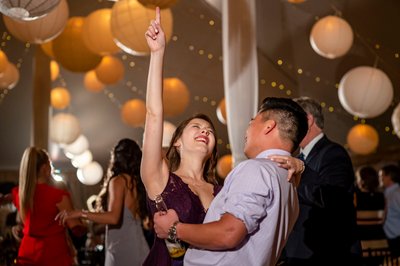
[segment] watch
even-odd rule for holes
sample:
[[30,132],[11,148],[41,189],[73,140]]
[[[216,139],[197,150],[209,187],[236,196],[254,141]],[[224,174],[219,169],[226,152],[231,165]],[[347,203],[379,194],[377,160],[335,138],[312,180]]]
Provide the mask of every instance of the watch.
[[176,242],[178,240],[177,237],[177,231],[176,227],[178,223],[180,223],[179,221],[175,221],[171,227],[169,228],[168,233],[168,240],[174,242]]

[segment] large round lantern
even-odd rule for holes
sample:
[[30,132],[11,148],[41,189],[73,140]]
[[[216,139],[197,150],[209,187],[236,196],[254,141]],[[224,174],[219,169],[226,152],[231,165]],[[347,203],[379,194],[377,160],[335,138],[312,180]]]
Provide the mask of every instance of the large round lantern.
[[335,16],[326,16],[315,23],[311,31],[310,40],[311,45],[314,51],[320,55],[327,58],[332,59],[342,56],[348,52],[352,45],[353,41],[353,32],[349,24],[343,19],[339,17]]
[[20,40],[24,42],[34,43],[39,44],[47,42],[57,37],[63,30],[66,25],[69,16],[69,12],[68,5],[66,0],[62,0],[55,9],[45,16],[33,21],[24,21],[13,19],[4,15],[3,18],[6,27],[13,36]]
[[0,0],[0,12],[7,16],[11,17],[15,19],[24,20],[28,21],[35,20],[44,16],[48,14],[59,4],[60,0],[38,0],[32,1],[26,0],[22,0],[17,1],[13,0]]
[[58,109],[64,109],[69,106],[70,102],[70,95],[69,91],[65,88],[61,87],[57,87],[51,90],[51,104],[53,108]]
[[400,104],[398,104],[395,108],[392,114],[391,119],[392,124],[394,131],[399,138],[400,138]]
[[[151,20],[155,18],[155,10],[147,8],[142,5],[136,0],[123,0],[115,3],[112,9],[111,22],[111,30],[115,39],[116,44],[125,52],[135,55],[144,55],[149,53],[150,51],[148,47],[146,39],[143,37],[149,26]],[[161,14],[162,19],[161,23],[165,33],[167,42],[172,37],[173,21],[172,13],[170,9],[162,9]]]
[[77,170],[77,174],[78,180],[82,183],[86,185],[94,185],[100,182],[102,178],[103,174],[103,169],[99,163],[95,161],[93,161],[84,167]]
[[175,116],[183,113],[187,107],[189,103],[190,99],[190,94],[186,85],[184,82],[177,78],[166,78],[163,82],[164,89],[163,94],[164,114],[167,116]]
[[57,38],[52,41],[53,42],[52,46],[56,61],[62,65],[65,68],[73,72],[86,72],[95,68],[99,64],[101,60],[101,56],[95,54],[90,51],[85,45],[83,41],[82,32],[83,25],[84,21],[84,17],[73,17],[68,20],[67,25],[62,33]]
[[105,86],[104,84],[99,81],[94,70],[90,70],[92,71],[87,72],[84,77],[84,85],[87,90],[93,92],[99,92],[103,90]]
[[65,144],[69,144],[75,141],[79,137],[80,133],[80,128],[78,119],[74,116],[70,114],[64,113],[59,113],[52,117],[50,125],[50,139],[57,143]]
[[123,122],[128,125],[135,127],[139,127],[144,125],[145,122],[146,110],[145,102],[139,99],[133,99],[133,100],[126,101],[122,107],[121,114]]
[[364,155],[370,154],[375,151],[378,146],[379,142],[379,136],[376,130],[372,126],[364,124],[359,124],[353,127],[352,127],[347,136],[347,143],[351,151],[357,154]]
[[381,115],[390,105],[393,98],[393,87],[391,82],[387,75],[382,71],[376,68],[365,66],[361,66],[353,69],[346,73],[340,81],[338,93],[339,99],[345,110],[351,114],[364,118],[371,118]]
[[223,156],[218,160],[216,168],[218,174],[221,178],[225,178],[233,168],[233,160],[232,155],[228,154]]
[[64,151],[65,155],[69,158],[73,158],[73,157],[83,153],[84,151],[88,150],[89,146],[89,144],[88,140],[84,135],[80,135],[74,142],[64,147]]
[[111,27],[110,23],[111,17],[111,9],[99,9],[86,16],[83,27],[83,39],[87,47],[94,53],[102,55],[112,54],[121,50],[115,43],[111,31]]
[[9,63],[7,55],[2,51],[0,49],[0,75],[5,71],[8,66]]
[[154,8],[158,7],[162,9],[167,8],[169,8],[173,6],[177,1],[178,0],[138,0],[140,3],[146,7],[154,9]]
[[72,165],[76,168],[80,168],[84,167],[93,161],[93,157],[92,153],[88,150],[84,151],[84,152],[73,157],[71,160]]
[[226,104],[225,99],[224,97],[220,102],[217,108],[216,112],[218,120],[225,125],[227,124],[226,108]]
[[9,62],[6,69],[5,70],[0,76],[0,88],[5,89],[11,89],[15,87],[19,80],[20,76],[19,71],[15,65],[13,63]]
[[164,121],[163,126],[163,130],[162,147],[164,148],[168,148],[170,144],[170,142],[174,133],[176,129],[176,126],[173,124],[167,121]]
[[114,84],[118,83],[124,76],[124,70],[125,72],[124,66],[120,59],[116,57],[110,56],[104,56],[100,64],[96,67],[95,72],[98,80],[102,83],[107,85]]

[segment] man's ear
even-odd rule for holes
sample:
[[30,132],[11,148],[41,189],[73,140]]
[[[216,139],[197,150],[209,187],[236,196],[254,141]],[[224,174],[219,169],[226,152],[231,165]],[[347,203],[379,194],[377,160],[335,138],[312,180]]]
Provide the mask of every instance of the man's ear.
[[264,129],[263,131],[265,132],[263,132],[265,135],[269,133],[271,131],[276,127],[276,122],[273,120],[267,120],[265,123]]
[[307,120],[309,129],[315,122],[315,119],[314,118],[311,114],[307,113]]

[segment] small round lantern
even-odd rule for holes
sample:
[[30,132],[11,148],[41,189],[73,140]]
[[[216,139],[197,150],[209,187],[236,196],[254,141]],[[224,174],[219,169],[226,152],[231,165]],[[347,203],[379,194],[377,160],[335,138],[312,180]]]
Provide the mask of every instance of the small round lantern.
[[58,109],[64,109],[69,106],[70,102],[70,95],[69,91],[65,88],[61,87],[57,87],[51,90],[51,104],[53,108]]
[[379,142],[379,136],[376,130],[372,126],[365,124],[359,124],[353,127],[352,127],[347,136],[347,143],[351,151],[357,154],[366,155],[370,154],[374,152],[378,146]]
[[7,67],[4,72],[0,75],[0,88],[5,89],[11,89],[15,87],[19,80],[20,76],[19,71],[15,65],[15,64],[12,63],[10,61]]
[[166,78],[163,82],[164,89],[163,94],[164,114],[167,116],[175,116],[183,113],[187,107],[189,103],[190,99],[190,94],[186,85],[184,82],[177,78]]
[[391,120],[393,128],[394,131],[399,138],[400,138],[400,104],[398,104],[394,109],[393,114],[392,112]]
[[95,72],[98,80],[102,83],[108,85],[115,84],[119,82],[124,76],[124,70],[125,72],[124,66],[120,59],[116,57],[110,56],[104,56],[100,64],[96,67]]
[[99,81],[96,74],[94,70],[87,72],[84,77],[84,85],[87,90],[92,92],[96,92],[96,93],[101,91],[104,89],[105,85]]
[[145,121],[146,111],[146,107],[144,101],[137,99],[126,101],[122,107],[121,114],[123,122],[128,125],[135,127],[139,127],[144,125]]
[[82,184],[89,185],[95,185],[101,181],[102,179],[103,173],[103,169],[99,163],[95,161],[93,161],[84,167],[77,170],[77,175],[78,179]]
[[314,51],[318,54],[324,57],[329,59],[333,59],[342,56],[348,52],[352,45],[353,41],[353,33],[352,29],[348,23],[343,19],[339,17],[335,16],[326,16],[315,23],[311,31],[310,40],[311,45]]
[[78,138],[80,134],[80,128],[78,119],[74,116],[70,114],[66,113],[59,113],[52,117],[50,124],[50,139],[55,142],[61,144],[70,144]]

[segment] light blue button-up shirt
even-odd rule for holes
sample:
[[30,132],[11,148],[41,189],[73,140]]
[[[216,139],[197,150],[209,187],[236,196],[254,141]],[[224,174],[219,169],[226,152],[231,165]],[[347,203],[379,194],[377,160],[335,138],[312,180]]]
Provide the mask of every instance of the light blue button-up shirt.
[[386,216],[383,228],[385,233],[388,238],[392,239],[400,236],[400,184],[394,184],[389,187],[385,189],[384,193],[386,202]]
[[213,251],[191,248],[186,252],[184,266],[197,265],[249,265],[253,266],[262,265],[275,265],[281,251],[285,244],[289,234],[293,227],[299,212],[297,192],[295,186],[287,181],[287,170],[278,167],[276,163],[265,158],[271,154],[290,155],[287,151],[274,149],[262,152],[254,159],[246,160],[233,169],[226,179],[223,188],[212,202],[203,223],[219,220],[224,213],[229,213],[243,221],[247,229],[248,234],[240,246],[232,250],[222,251]]

